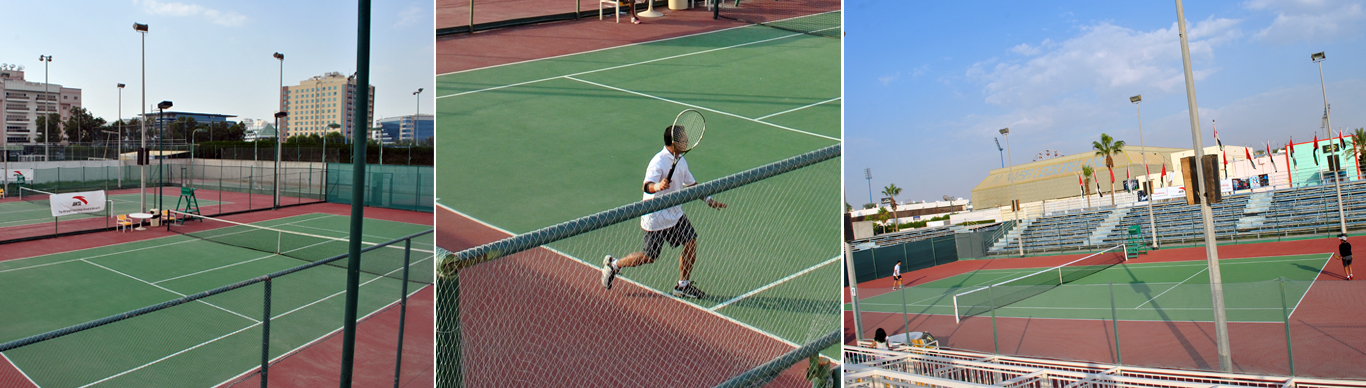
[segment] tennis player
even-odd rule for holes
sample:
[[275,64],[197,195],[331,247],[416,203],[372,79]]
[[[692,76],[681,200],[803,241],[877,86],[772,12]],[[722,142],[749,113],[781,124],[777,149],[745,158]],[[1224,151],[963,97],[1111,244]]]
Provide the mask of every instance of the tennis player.
[[894,271],[893,275],[894,279],[894,285],[893,290],[899,289],[904,287],[901,281],[901,261],[898,261],[894,266]]
[[[679,205],[641,216],[641,226],[644,231],[642,251],[632,253],[619,260],[608,254],[604,259],[601,278],[603,286],[610,290],[614,279],[621,269],[652,263],[660,256],[662,245],[666,242],[675,247],[684,246],[679,259],[680,278],[672,293],[675,297],[705,298],[705,293],[699,289],[690,277],[696,257],[697,234]],[[686,158],[679,159],[671,177],[666,177],[681,148],[687,145],[681,141],[675,144],[674,139],[684,139],[682,127],[670,125],[664,132],[664,149],[654,156],[647,167],[645,178],[642,188],[644,201],[673,192],[698,184],[689,170]],[[715,209],[723,209],[728,205],[707,197],[706,204]]]
[[1340,242],[1339,247],[1339,257],[1342,261],[1344,272],[1346,276],[1346,280],[1351,280],[1353,277],[1352,267],[1351,267],[1353,258],[1351,248],[1351,244],[1347,242],[1347,236],[1344,234],[1340,234],[1339,237]]

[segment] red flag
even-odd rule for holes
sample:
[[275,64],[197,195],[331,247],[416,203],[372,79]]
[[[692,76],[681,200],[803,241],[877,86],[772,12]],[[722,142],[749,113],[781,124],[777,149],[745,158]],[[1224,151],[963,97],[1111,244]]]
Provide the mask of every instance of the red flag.
[[1250,164],[1255,169],[1256,167],[1251,154],[1250,153],[1250,148],[1245,147],[1245,155]]
[[1297,162],[1294,158],[1293,153],[1294,148],[1293,135],[1290,138],[1290,143],[1286,146],[1287,150],[1287,159],[1292,162],[1292,168],[1297,166]]
[[1113,182],[1114,184],[1115,180],[1112,168],[1111,170],[1110,168],[1109,170],[1111,181],[1112,184]]
[[1165,176],[1167,173],[1165,162],[1163,162],[1161,174],[1161,179],[1165,180]]
[[1319,151],[1319,140],[1316,133],[1315,134],[1314,141],[1313,143],[1314,147],[1311,153],[1311,154],[1314,158],[1315,165],[1318,166],[1319,164],[1317,156],[1317,152]]

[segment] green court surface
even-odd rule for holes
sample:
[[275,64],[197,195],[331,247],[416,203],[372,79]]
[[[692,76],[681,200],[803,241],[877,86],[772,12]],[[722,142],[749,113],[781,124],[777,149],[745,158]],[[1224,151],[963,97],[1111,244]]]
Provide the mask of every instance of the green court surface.
[[[51,212],[49,203],[45,198],[40,200],[30,200],[0,203],[0,228],[52,222],[54,218]],[[60,217],[59,220],[106,217],[110,215],[127,214],[141,211],[141,199],[139,194],[119,194],[107,196],[107,200],[113,200],[113,206],[110,213],[83,213]],[[170,209],[175,206],[180,197],[169,195],[161,195],[163,203]],[[198,203],[200,207],[211,206],[221,204],[216,201],[199,199]],[[149,193],[147,200],[149,207],[155,207],[157,195]]]
[[[0,281],[8,292],[0,301],[0,311],[5,311],[5,324],[0,326],[0,342],[10,341],[133,310],[305,264],[302,260],[179,235],[142,241],[0,262]],[[214,296],[5,352],[5,356],[39,386],[215,386],[260,365],[264,285],[256,284]],[[272,283],[270,358],[282,356],[341,327],[346,271],[336,266],[324,265],[275,278]],[[255,224],[290,231],[340,238],[348,235],[349,217],[315,213],[268,221]],[[380,276],[362,272],[358,316],[364,316],[399,300],[401,272]],[[431,226],[365,219],[366,242],[378,243],[429,229]],[[431,239],[415,240],[411,266],[413,279],[431,279]],[[409,283],[409,293],[422,289],[421,283]],[[342,252],[316,252],[322,256]]]
[[[1185,321],[1212,322],[1213,318],[1208,269],[1205,261],[1169,262],[1119,264],[1068,284],[1054,287],[1036,295],[995,309],[997,317],[1080,319],[1112,319],[1111,289],[1114,295],[1114,312],[1118,319],[1136,321]],[[1285,311],[1293,312],[1329,259],[1330,253],[1219,260],[1227,315],[1229,322],[1282,322]],[[905,296],[904,313],[913,314],[954,315],[954,295],[1036,272],[1042,268],[975,271],[860,300],[860,310],[867,312],[902,313]],[[1003,296],[1029,289],[1007,285],[993,288],[992,293]],[[1285,278],[1283,311],[1281,277]]]
[[[510,233],[523,233],[638,201],[647,162],[663,148],[662,133],[683,109],[697,109],[707,118],[707,130],[701,145],[686,156],[694,176],[704,182],[839,143],[840,139],[840,40],[755,25],[670,39],[437,76],[437,144],[443,156],[437,159],[437,204]],[[710,296],[693,304],[797,344],[824,333],[799,332],[792,323],[828,318],[838,312],[838,245],[840,201],[838,158],[764,182],[789,195],[777,200],[757,189],[754,194],[722,193],[716,198],[733,206],[718,212],[696,203],[683,206],[700,235],[698,265],[693,277]],[[609,227],[603,244],[560,241],[551,246],[588,266],[599,267],[604,254],[624,255],[640,249],[641,227],[633,220]],[[658,263],[629,269],[622,276],[667,295],[678,276],[678,250],[666,247]],[[765,215],[784,214],[802,221],[765,225]],[[761,249],[765,238],[783,244],[784,249]]]

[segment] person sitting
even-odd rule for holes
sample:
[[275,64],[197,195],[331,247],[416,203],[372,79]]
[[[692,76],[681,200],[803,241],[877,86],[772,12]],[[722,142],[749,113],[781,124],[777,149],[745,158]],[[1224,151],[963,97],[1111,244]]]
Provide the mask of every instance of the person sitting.
[[887,341],[887,335],[884,329],[878,327],[875,332],[874,341],[874,349],[891,350]]

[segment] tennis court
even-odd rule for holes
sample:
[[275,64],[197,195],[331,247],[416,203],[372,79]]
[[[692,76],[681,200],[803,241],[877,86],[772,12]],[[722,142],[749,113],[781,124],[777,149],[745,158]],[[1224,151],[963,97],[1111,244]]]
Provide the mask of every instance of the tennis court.
[[[1119,264],[1075,281],[1048,289],[1035,295],[994,309],[997,317],[1111,320],[1111,282],[1113,286],[1116,319],[1134,321],[1172,321],[1213,322],[1207,262],[1202,261]],[[904,292],[906,314],[955,315],[953,296],[1037,272],[1042,268],[1023,268],[974,271],[906,288]],[[1282,277],[1294,281],[1313,281],[1329,261],[1328,253],[1230,259],[1221,260],[1221,277],[1228,284],[1270,281]],[[1225,292],[1227,315],[1230,322],[1283,322],[1280,296],[1262,292]],[[860,308],[867,312],[902,313],[902,292],[895,291],[861,300]],[[1034,293],[1037,286],[1013,286],[1005,284],[992,288],[998,299],[1010,300],[1011,293]],[[1309,289],[1298,285],[1287,289],[1288,308],[1292,311]],[[986,317],[989,313],[984,312],[975,315]]]
[[[686,156],[693,174],[701,183],[837,144],[840,136],[840,40],[761,26],[746,26],[675,38],[441,75],[437,77],[438,157],[437,211],[474,221],[508,235],[525,233],[641,200],[640,185],[646,163],[662,148],[661,133],[686,108],[705,114],[707,131],[702,144]],[[731,207],[717,212],[700,203],[683,205],[699,233],[698,261],[692,277],[709,295],[703,299],[677,299],[669,294],[678,278],[678,249],[666,248],[657,263],[631,268],[621,274],[627,290],[603,290],[596,274],[605,253],[621,256],[640,249],[639,222],[624,222],[576,240],[549,244],[555,258],[490,263],[488,274],[516,284],[510,273],[528,270],[554,272],[550,277],[594,300],[604,300],[609,316],[639,309],[672,311],[674,305],[653,306],[661,296],[686,303],[688,310],[760,336],[790,349],[818,335],[793,322],[810,322],[837,314],[838,264],[839,165],[837,160],[806,168],[800,176],[768,182],[783,189],[771,195],[716,195]],[[489,285],[532,292],[541,288],[524,284]],[[782,252],[757,249],[775,241],[786,243]],[[541,326],[546,318],[526,318],[527,326]],[[469,314],[480,307],[462,305],[461,315]],[[800,219],[804,222],[764,222],[766,214],[771,220]],[[837,20],[838,12],[811,16]],[[461,289],[474,288],[470,274]],[[596,356],[579,347],[583,358]],[[587,315],[588,311],[569,311],[564,314]],[[837,348],[825,353],[838,359]],[[688,348],[712,346],[693,342]],[[477,291],[461,291],[464,299]]]
[[[346,252],[344,244],[331,239],[348,237],[349,217],[324,213],[308,213],[258,222],[250,225],[324,237],[310,242],[293,241],[286,237],[263,238],[259,228],[214,221],[190,221],[165,237],[0,262],[0,280],[9,292],[0,301],[7,322],[0,326],[0,343],[15,340],[191,295],[304,264],[312,257],[323,258]],[[35,386],[219,386],[251,372],[261,363],[263,286],[258,284],[5,352],[4,357]],[[346,270],[327,264],[273,279],[269,358],[291,354],[341,328]],[[371,315],[397,302],[402,282],[401,263],[382,273],[372,266],[362,270],[358,316]],[[365,219],[366,243],[379,243],[430,229],[430,226],[375,219]],[[418,293],[431,278],[430,239],[414,241],[409,295]],[[231,242],[232,236],[249,236],[259,246],[287,246],[278,254],[245,248],[246,241]]]

